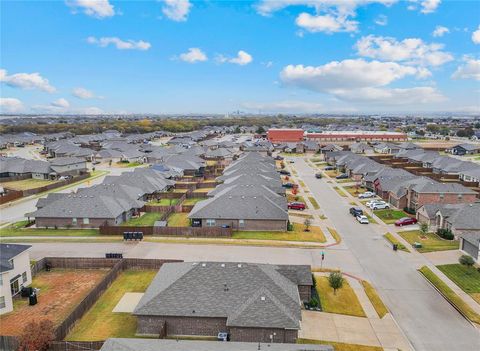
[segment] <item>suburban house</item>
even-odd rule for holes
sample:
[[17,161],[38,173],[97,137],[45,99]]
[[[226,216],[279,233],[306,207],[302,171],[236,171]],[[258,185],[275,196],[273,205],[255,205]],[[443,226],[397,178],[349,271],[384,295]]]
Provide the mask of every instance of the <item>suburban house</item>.
[[229,342],[227,343],[215,341],[197,340],[174,340],[166,339],[162,340],[154,339],[130,338],[108,338],[99,351],[135,351],[139,350],[146,351],[234,351],[256,351],[260,350],[279,351],[334,351],[333,346],[324,344],[290,344],[284,343],[280,344],[241,342]]
[[23,178],[44,179],[50,179],[52,170],[49,162],[45,161],[37,160],[31,160],[15,157],[0,157],[0,178],[8,178],[19,177]]
[[0,315],[6,313],[13,311],[13,302],[12,297],[19,293],[23,287],[26,287],[32,283],[32,277],[30,267],[30,261],[28,249],[32,246],[27,245],[11,244],[0,244]]
[[356,142],[350,145],[350,149],[353,153],[360,154],[369,154],[374,152],[373,148],[369,145],[367,143],[361,142]]
[[87,172],[87,167],[85,158],[73,157],[63,157],[61,158],[56,158],[50,161],[50,165],[52,170],[58,175],[72,175],[72,176],[81,174]]
[[459,156],[465,155],[476,154],[480,153],[480,144],[479,144],[463,143],[465,144],[460,144],[452,147],[449,151],[454,155],[461,155]]
[[227,332],[231,341],[244,342],[296,343],[301,321],[301,302],[310,300],[310,293],[313,283],[309,266],[255,264],[230,262],[226,263],[216,262],[183,262],[181,263],[167,263],[163,265],[141,299],[133,313],[137,318],[137,335],[158,337],[195,336],[216,337],[219,332]]

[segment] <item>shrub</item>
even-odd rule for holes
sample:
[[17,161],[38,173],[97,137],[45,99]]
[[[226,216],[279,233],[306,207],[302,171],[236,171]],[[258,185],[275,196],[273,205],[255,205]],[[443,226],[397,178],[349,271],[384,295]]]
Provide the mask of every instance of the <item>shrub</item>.
[[287,226],[287,231],[293,231],[293,224],[288,221]]
[[316,297],[312,297],[309,302],[309,306],[310,306],[315,308],[319,306],[319,302],[317,298]]
[[459,263],[462,265],[470,267],[474,265],[474,261],[472,257],[468,255],[462,255],[459,259]]
[[405,208],[403,209],[406,213],[410,214],[415,215],[416,213],[415,209],[407,207],[403,207]]
[[454,236],[452,232],[448,229],[438,229],[437,231],[437,235],[444,239],[449,240],[453,240],[454,238]]
[[333,272],[329,275],[328,279],[330,286],[334,291],[334,295],[336,295],[336,291],[341,288],[342,288],[344,280],[344,279],[341,273],[339,272]]

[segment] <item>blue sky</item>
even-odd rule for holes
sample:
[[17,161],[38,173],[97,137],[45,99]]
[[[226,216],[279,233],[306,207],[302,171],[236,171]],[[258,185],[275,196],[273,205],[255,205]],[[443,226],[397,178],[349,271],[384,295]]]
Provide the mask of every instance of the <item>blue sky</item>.
[[69,0],[65,1],[1,1],[0,109],[5,113],[228,113],[235,111],[302,113],[462,111],[480,111],[480,1],[414,0],[407,1],[385,0],[190,1],[186,0],[148,1]]

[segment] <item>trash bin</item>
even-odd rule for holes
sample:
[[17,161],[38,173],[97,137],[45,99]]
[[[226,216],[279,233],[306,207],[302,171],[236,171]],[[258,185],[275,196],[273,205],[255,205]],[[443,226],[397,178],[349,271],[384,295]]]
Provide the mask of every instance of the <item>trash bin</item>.
[[398,244],[393,244],[393,251],[397,251],[398,249]]
[[36,305],[38,301],[37,302],[37,297],[36,293],[32,293],[29,297],[29,305],[31,306]]

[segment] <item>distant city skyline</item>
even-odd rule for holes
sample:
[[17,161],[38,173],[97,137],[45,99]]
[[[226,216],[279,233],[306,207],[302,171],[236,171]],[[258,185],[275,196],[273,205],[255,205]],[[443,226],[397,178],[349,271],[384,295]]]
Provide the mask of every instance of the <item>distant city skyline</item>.
[[65,1],[1,1],[0,113],[75,114],[225,114],[240,111],[248,113],[300,113],[333,114],[451,112],[480,113],[480,3],[473,1],[419,0],[336,0],[202,1],[176,0],[154,1],[69,0]]

